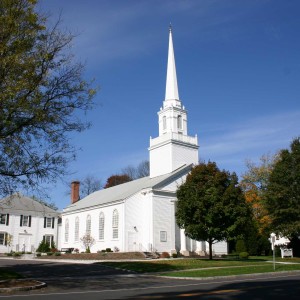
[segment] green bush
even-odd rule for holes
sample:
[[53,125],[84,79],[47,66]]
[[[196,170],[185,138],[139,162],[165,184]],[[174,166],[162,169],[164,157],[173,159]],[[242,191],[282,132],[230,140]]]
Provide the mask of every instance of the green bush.
[[236,252],[238,253],[242,252],[246,252],[247,251],[244,240],[237,240],[236,245]]
[[106,248],[106,252],[112,252],[111,248]]
[[177,258],[178,257],[177,253],[172,253],[172,258]]
[[42,240],[39,245],[36,251],[38,252],[45,253],[50,252],[50,247],[49,243],[45,242],[47,241]]
[[36,256],[39,257],[41,256],[41,253],[36,253]]
[[61,256],[61,252],[55,252],[54,255],[57,256]]
[[10,253],[6,253],[6,256],[13,256],[13,252],[8,252]]
[[85,253],[91,253],[90,250],[90,249],[91,248],[87,247]]
[[19,257],[23,254],[19,252],[15,252],[11,255],[14,257]]
[[53,254],[53,252],[47,252],[47,256],[52,256]]
[[239,254],[239,258],[242,259],[248,259],[249,255],[249,253],[247,252],[240,252]]

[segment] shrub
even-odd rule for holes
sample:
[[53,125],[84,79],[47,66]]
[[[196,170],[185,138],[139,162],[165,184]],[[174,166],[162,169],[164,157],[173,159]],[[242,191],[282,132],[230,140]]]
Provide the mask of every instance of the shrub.
[[23,254],[19,252],[15,252],[11,255],[14,257],[19,257]]
[[50,252],[50,247],[49,243],[45,242],[47,241],[42,240],[39,245],[37,249],[37,252],[40,252],[45,253]]
[[57,256],[61,256],[61,252],[55,252],[54,255]]
[[249,253],[247,252],[240,252],[239,254],[239,258],[242,259],[248,259],[249,255]]
[[111,248],[106,248],[106,250],[104,251],[108,252],[112,252]]
[[246,252],[247,251],[244,240],[237,240],[236,245],[236,252],[238,253],[242,252]]
[[178,257],[177,253],[172,253],[172,258],[177,258]]
[[90,250],[89,246],[88,248],[87,246],[85,254],[86,253],[91,253]]
[[52,252],[47,252],[47,256],[51,256],[55,253]]
[[41,253],[36,253],[36,256],[39,257],[41,256]]
[[167,252],[162,252],[160,256],[162,258],[170,258],[170,254]]
[[10,253],[6,253],[6,256],[13,256],[13,252],[8,252]]

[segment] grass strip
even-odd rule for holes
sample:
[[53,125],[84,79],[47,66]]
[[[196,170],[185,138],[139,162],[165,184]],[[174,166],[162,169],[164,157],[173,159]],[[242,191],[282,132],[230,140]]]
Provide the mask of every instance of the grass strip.
[[[161,276],[182,277],[209,277],[222,276],[239,275],[246,274],[263,273],[274,272],[273,265],[271,264],[263,264],[265,265],[248,266],[244,266],[232,268],[228,267],[228,268],[204,269],[200,270],[184,271],[173,272],[160,274]],[[288,271],[296,270],[300,270],[300,264],[287,265],[277,264],[275,268],[275,272]]]
[[253,265],[262,264],[266,264],[265,260],[260,260],[256,259],[250,260],[222,260],[214,259],[216,260],[198,259],[175,259],[173,260],[166,260],[144,261],[137,261],[115,262],[101,262],[101,265],[108,266],[116,268],[124,269],[141,273],[164,272],[169,271],[173,271],[193,269],[206,268],[218,267],[237,266],[241,266],[255,264]]

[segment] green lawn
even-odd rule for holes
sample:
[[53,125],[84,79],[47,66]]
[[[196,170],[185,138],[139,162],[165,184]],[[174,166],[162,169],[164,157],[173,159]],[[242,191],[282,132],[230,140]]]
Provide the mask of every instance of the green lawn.
[[15,279],[22,278],[22,276],[17,273],[4,268],[1,268],[0,266],[0,280]]
[[[265,262],[272,260],[272,257],[251,257],[250,259],[246,260],[215,259],[211,260],[203,259],[172,259],[149,261],[142,261],[134,262],[136,261],[113,262],[102,262],[101,265],[109,266],[133,271],[141,273],[165,272],[196,269],[208,269],[206,270],[201,270],[201,272],[209,274],[216,274],[218,275],[202,275],[205,276],[218,276],[219,272],[224,273],[241,274],[261,272],[259,270],[262,272],[271,272],[273,269],[273,264]],[[300,265],[287,265],[277,264],[276,267],[279,271],[294,269],[300,269]],[[276,261],[282,261],[300,263],[300,258],[290,259],[283,259],[276,258]],[[191,274],[196,273],[198,274],[199,270],[197,270],[185,272]],[[172,276],[183,276],[178,272],[174,272]],[[226,269],[210,269],[213,268],[223,268],[226,267]],[[238,266],[242,267],[244,268],[235,268]],[[190,276],[196,276],[195,274]]]
[[[206,269],[190,271],[184,271],[165,273],[159,275],[165,276],[180,277],[207,277],[224,276],[237,275],[248,274],[261,273],[274,272],[273,264],[264,264],[257,266],[245,266],[232,268],[228,267],[220,269]],[[278,272],[285,271],[300,270],[300,264],[290,265],[286,265],[276,264],[275,271]]]

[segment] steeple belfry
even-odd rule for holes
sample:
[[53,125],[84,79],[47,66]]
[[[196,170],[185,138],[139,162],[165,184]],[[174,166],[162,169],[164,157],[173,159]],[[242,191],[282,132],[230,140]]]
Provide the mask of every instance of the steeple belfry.
[[178,86],[177,81],[176,69],[174,51],[172,35],[172,29],[170,26],[169,33],[169,39],[168,60],[167,69],[166,86],[165,101],[179,100]]
[[198,141],[197,136],[193,137],[188,135],[187,126],[187,112],[179,99],[177,80],[175,61],[172,35],[172,31],[170,27],[169,34],[169,44],[167,69],[166,92],[163,104],[158,113],[158,123],[159,135],[155,138],[150,138],[149,156],[150,168],[150,178],[154,177],[172,172],[183,165],[194,164],[198,164]]

